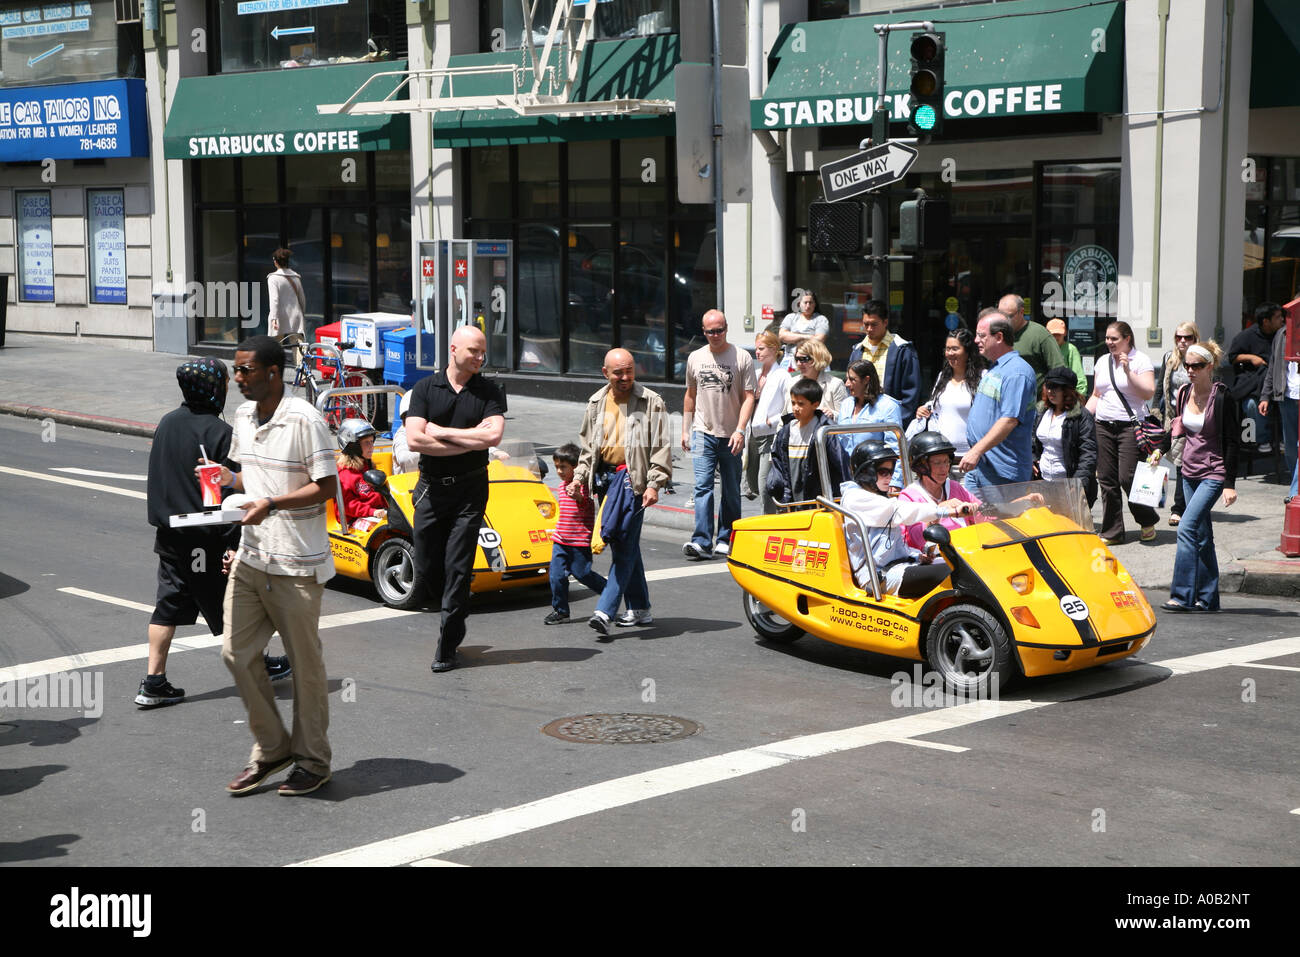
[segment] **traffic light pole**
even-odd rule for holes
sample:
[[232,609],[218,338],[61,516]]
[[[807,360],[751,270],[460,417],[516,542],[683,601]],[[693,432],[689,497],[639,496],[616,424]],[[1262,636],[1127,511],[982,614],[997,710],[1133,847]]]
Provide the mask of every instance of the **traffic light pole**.
[[[890,302],[888,283],[889,241],[885,200],[887,193],[886,189],[874,192],[872,199],[872,235],[871,239],[872,283],[872,298],[884,301],[888,309]],[[888,47],[888,35],[893,30],[905,29],[910,30],[922,29],[932,31],[934,26],[932,21],[923,21],[894,24],[874,24],[873,28],[878,38],[877,91],[872,126],[872,138],[875,145],[888,143],[889,112],[885,105]]]

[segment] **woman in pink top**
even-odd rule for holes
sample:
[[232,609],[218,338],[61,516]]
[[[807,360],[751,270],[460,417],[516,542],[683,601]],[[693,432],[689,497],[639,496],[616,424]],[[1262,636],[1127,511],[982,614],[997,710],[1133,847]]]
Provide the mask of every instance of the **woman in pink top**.
[[[956,448],[940,431],[926,431],[919,434],[910,444],[909,451],[913,471],[918,478],[898,496],[909,501],[936,504],[952,499],[974,503],[977,507],[979,503],[960,483],[948,479]],[[905,530],[906,543],[919,550],[925,550],[928,546],[923,537],[925,522],[908,525]],[[955,516],[942,519],[941,524],[950,529],[965,527],[972,519]]]

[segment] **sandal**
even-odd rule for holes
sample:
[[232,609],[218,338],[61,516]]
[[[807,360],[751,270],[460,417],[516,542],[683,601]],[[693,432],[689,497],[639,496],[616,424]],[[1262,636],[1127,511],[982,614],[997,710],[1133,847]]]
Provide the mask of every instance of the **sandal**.
[[1170,599],[1161,605],[1161,608],[1166,611],[1175,612],[1185,612],[1191,610],[1190,608],[1172,599]]
[[1179,525],[1181,516],[1175,513],[1176,514],[1171,514],[1168,520],[1168,524],[1175,527]]

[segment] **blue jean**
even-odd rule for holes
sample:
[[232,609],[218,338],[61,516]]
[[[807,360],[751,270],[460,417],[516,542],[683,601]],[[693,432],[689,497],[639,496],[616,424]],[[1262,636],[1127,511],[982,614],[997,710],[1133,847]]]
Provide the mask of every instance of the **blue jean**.
[[1186,502],[1186,508],[1178,525],[1176,554],[1170,591],[1170,598],[1189,608],[1198,603],[1212,610],[1219,609],[1219,573],[1215,552],[1211,516],[1211,512],[1224,487],[1224,481],[1217,479],[1194,479],[1183,475],[1182,480]]
[[599,595],[603,593],[607,580],[592,569],[592,553],[590,547],[575,546],[553,543],[552,548],[553,553],[549,571],[553,610],[567,618],[570,610],[568,601],[569,591],[568,579],[569,575]]
[[1258,399],[1252,396],[1241,404],[1241,413],[1243,417],[1249,416],[1254,419],[1256,428],[1255,437],[1257,444],[1271,443],[1271,431],[1267,417],[1258,413]]
[[1009,484],[1013,484],[1014,480],[1004,478],[994,471],[982,457],[976,468],[966,473],[961,480],[963,487],[982,501],[984,500],[979,494],[981,489]]
[[617,614],[620,600],[625,600],[628,609],[642,611],[650,608],[648,589],[640,547],[640,541],[645,511],[639,508],[636,515],[629,523],[626,537],[609,543],[612,559],[610,571],[596,609],[612,619]]
[[740,483],[742,455],[731,453],[728,440],[693,430],[692,435],[692,452],[694,463],[694,497],[695,525],[691,541],[708,551],[712,550],[714,542],[714,472],[720,472],[721,500],[717,518],[716,542],[729,543],[733,523],[741,516]]

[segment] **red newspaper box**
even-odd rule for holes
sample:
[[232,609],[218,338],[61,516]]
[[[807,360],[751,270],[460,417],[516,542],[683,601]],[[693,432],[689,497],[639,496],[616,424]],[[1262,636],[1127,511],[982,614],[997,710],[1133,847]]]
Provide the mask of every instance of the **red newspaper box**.
[[[341,335],[341,321],[319,326],[315,333],[315,342],[320,343],[337,344]],[[335,367],[331,364],[325,362],[318,358],[316,362],[317,366],[317,371],[327,379],[333,379],[335,372]]]
[[[1300,557],[1300,497],[1291,499],[1286,508],[1279,550],[1289,557]],[[1286,361],[1300,361],[1300,297],[1286,304],[1283,308],[1286,314],[1285,341]]]

